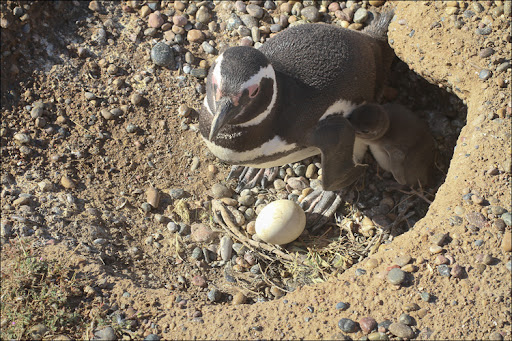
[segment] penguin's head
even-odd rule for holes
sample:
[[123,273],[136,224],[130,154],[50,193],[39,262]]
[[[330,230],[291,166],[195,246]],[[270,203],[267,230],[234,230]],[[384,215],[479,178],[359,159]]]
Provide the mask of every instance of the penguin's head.
[[227,49],[223,54],[219,56],[210,70],[206,84],[206,93],[205,104],[209,112],[213,116],[208,139],[211,141],[217,137],[221,129],[229,125],[236,125],[245,127],[258,124],[269,114],[275,102],[277,94],[277,87],[274,69],[264,54],[252,47],[239,46]]
[[390,124],[389,115],[381,105],[375,104],[363,104],[352,111],[347,117],[349,121],[354,129],[357,136],[363,139],[370,140],[376,140],[380,138],[388,131]]

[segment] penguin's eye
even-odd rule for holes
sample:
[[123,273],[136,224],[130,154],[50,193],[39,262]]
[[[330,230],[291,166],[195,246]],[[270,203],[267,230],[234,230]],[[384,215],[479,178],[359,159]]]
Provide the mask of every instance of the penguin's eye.
[[259,88],[260,89],[258,85],[256,86],[251,87],[247,90],[249,90],[249,97],[252,98],[256,97],[259,92]]

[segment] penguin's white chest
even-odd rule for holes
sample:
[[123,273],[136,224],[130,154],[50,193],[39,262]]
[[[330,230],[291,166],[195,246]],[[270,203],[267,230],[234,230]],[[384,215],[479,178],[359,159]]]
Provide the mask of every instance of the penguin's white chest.
[[296,162],[320,153],[319,149],[315,147],[301,148],[294,143],[288,143],[279,136],[275,136],[262,145],[250,150],[238,151],[217,145],[206,139],[204,139],[207,146],[214,155],[220,159],[231,164],[241,165],[258,168],[266,168],[280,166],[290,163]]

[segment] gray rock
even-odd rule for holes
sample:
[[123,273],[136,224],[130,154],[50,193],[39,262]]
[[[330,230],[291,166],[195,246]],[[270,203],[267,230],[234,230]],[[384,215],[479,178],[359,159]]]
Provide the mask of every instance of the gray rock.
[[224,185],[219,183],[213,185],[211,190],[213,198],[217,199],[225,197],[231,197],[233,193],[232,194],[232,190],[228,188]]
[[485,80],[489,79],[492,75],[492,73],[491,71],[486,69],[482,69],[479,73],[479,77],[481,80]]
[[506,61],[502,63],[496,68],[496,72],[503,72],[507,70],[509,67],[510,69],[510,61]]
[[403,338],[410,339],[414,337],[414,333],[411,327],[402,323],[398,322],[399,323],[392,323],[389,327],[389,331],[394,335],[398,337]]
[[314,6],[307,6],[301,10],[301,15],[308,21],[312,22],[316,22],[318,21],[320,17],[318,9]]
[[250,15],[246,14],[241,16],[241,19],[244,25],[251,29],[253,28],[251,27],[258,27],[258,20]]
[[185,191],[181,188],[173,188],[169,190],[169,195],[170,195],[172,199],[180,199],[184,197],[185,195]]
[[224,261],[228,261],[231,259],[232,253],[232,249],[233,243],[232,239],[228,236],[223,236],[220,241],[219,250],[220,255],[222,260]]
[[155,334],[151,334],[147,335],[144,339],[144,341],[158,341],[160,340],[160,336],[159,336]]
[[209,43],[205,41],[201,45],[202,50],[208,54],[216,54],[217,52],[215,48]]
[[512,226],[512,216],[510,212],[505,212],[507,213],[502,214],[501,218],[505,223],[508,226]]
[[211,19],[211,15],[207,6],[201,6],[197,12],[196,15],[196,21],[200,23],[205,24],[209,23],[210,19]]
[[239,204],[247,207],[252,206],[255,202],[255,198],[251,195],[243,195],[238,198],[238,199]]
[[398,285],[402,283],[405,279],[405,272],[402,270],[398,268],[394,268],[390,270],[387,277],[389,282],[394,285]]
[[94,334],[96,340],[114,341],[118,339],[117,338],[114,329],[110,326],[108,326],[98,331]]
[[247,13],[250,15],[255,18],[260,19],[263,17],[265,12],[264,11],[260,6],[254,4],[250,4],[246,6]]
[[227,21],[226,29],[229,31],[232,31],[238,29],[243,23],[239,16],[238,16],[234,13],[232,13],[230,17]]
[[217,302],[222,298],[222,294],[219,290],[214,288],[215,289],[210,290],[207,295],[209,301],[210,300],[212,302]]
[[340,329],[344,332],[348,333],[352,333],[356,331],[358,328],[358,327],[357,323],[347,318],[343,318],[339,320],[338,325]]
[[413,324],[414,323],[414,319],[409,315],[405,313],[402,313],[399,318],[399,322],[409,326]]
[[172,68],[174,67],[174,55],[173,51],[166,43],[162,42],[158,42],[158,43],[154,45],[151,51],[151,59],[153,63],[159,66],[167,67]]
[[356,23],[363,23],[367,20],[368,16],[368,12],[367,10],[363,8],[359,8],[354,14],[353,21]]

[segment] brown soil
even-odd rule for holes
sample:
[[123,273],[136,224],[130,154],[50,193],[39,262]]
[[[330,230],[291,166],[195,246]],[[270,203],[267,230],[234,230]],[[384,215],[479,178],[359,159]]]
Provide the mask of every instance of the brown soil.
[[[180,80],[177,72],[155,67],[149,58],[150,40],[139,38],[135,45],[129,38],[138,28],[139,15],[122,12],[119,4],[107,3],[102,14],[86,10],[87,3],[62,3],[59,27],[36,25],[38,21],[47,23],[53,9],[48,5],[32,11],[29,44],[21,40],[14,29],[2,29],[2,52],[13,49],[13,54],[2,56],[2,185],[15,182],[22,193],[31,193],[38,198],[32,206],[33,211],[60,210],[54,221],[35,221],[35,226],[44,222],[47,227],[36,236],[46,238],[40,251],[47,257],[69,258],[84,279],[103,293],[96,300],[141,312],[148,323],[143,334],[156,333],[164,339],[336,339],[344,337],[337,324],[343,316],[358,322],[362,317],[396,321],[410,303],[416,303],[420,309],[409,313],[415,320],[413,327],[418,339],[487,339],[496,332],[511,340],[511,273],[505,266],[511,256],[501,246],[504,233],[510,233],[510,226],[502,229],[491,207],[500,206],[511,212],[511,177],[510,68],[482,82],[478,75],[479,69],[491,66],[493,71],[504,59],[510,60],[510,18],[494,18],[493,31],[488,37],[474,34],[477,23],[469,21],[467,30],[454,28],[441,2],[399,2],[385,4],[396,9],[396,19],[391,23],[388,35],[396,54],[420,78],[413,84],[425,84],[430,95],[438,91],[451,101],[450,107],[462,107],[461,130],[453,153],[446,176],[425,216],[407,232],[382,245],[371,258],[377,260],[378,267],[367,266],[367,259],[324,283],[301,287],[278,299],[260,303],[233,305],[226,300],[213,304],[206,299],[207,291],[214,286],[234,296],[238,290],[250,295],[243,285],[226,283],[223,272],[180,257],[176,245],[187,248],[187,241],[180,241],[153,218],[156,213],[173,218],[174,201],[166,194],[170,188],[183,188],[194,220],[208,219],[208,212],[203,206],[212,185],[225,179],[229,167],[214,160],[195,131],[181,129],[180,104],[199,109],[203,96],[196,91],[202,80],[187,76]],[[433,235],[445,232],[450,236],[442,251],[466,270],[462,278],[440,277],[431,248]],[[400,255],[410,255],[415,268],[403,286],[396,287],[387,283],[384,272]],[[45,103],[44,116],[48,123],[44,129],[36,126],[25,107],[39,100]],[[20,192],[2,191],[2,221],[19,213],[13,202]],[[145,190],[153,186],[162,192],[159,208],[146,214],[140,207],[146,200]],[[109,29],[106,44],[93,43],[99,21]],[[28,152],[14,142],[13,136],[20,131],[32,137]],[[123,108],[123,114],[115,120],[104,120],[99,111],[115,107]],[[482,272],[477,271],[478,254],[489,254],[495,260]],[[206,277],[209,287],[204,289],[189,284],[192,277],[199,274]],[[484,197],[483,205],[462,199],[468,192]],[[496,52],[491,58],[483,59],[477,55],[484,47],[492,47]],[[51,192],[41,193],[37,185],[42,179],[52,183]],[[69,176],[77,186],[68,190],[61,185],[63,175]],[[145,98],[141,105],[133,105],[129,97],[137,91]],[[215,37],[217,44],[235,44],[232,39],[220,33]],[[185,45],[195,55],[212,62],[197,46]],[[90,245],[97,237],[115,241],[103,247]],[[85,41],[89,47],[88,55],[82,59],[76,53]],[[185,309],[175,304],[178,295],[189,300]],[[196,171],[190,171],[193,155],[202,161]],[[129,80],[130,84],[117,88],[112,85],[115,79]],[[336,310],[336,302],[348,302],[349,310]],[[107,73],[109,63],[120,68],[114,76]],[[423,291],[433,296],[428,303],[420,299]],[[212,163],[220,170],[215,176],[207,169]],[[132,134],[125,131],[129,123],[139,128]],[[85,91],[95,93],[97,100],[85,99]],[[366,269],[366,275],[355,276],[356,267]],[[181,274],[189,283],[182,286],[177,279]],[[421,107],[411,96],[403,101]],[[153,235],[160,246],[145,241]],[[203,314],[200,319],[191,316],[197,309]],[[359,339],[364,334],[359,331],[349,336]],[[74,203],[67,202],[66,194],[74,195]],[[464,208],[464,213],[453,213],[457,206]],[[463,218],[462,223],[452,219],[456,214]],[[483,240],[482,246],[475,246],[475,240]],[[483,220],[475,222],[475,211]],[[152,322],[158,326],[154,329],[147,327]]]

